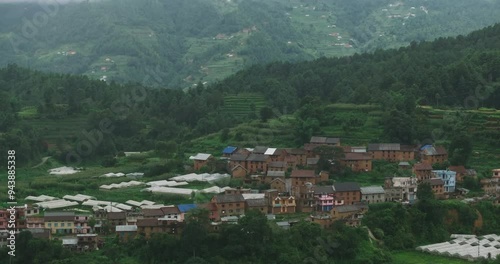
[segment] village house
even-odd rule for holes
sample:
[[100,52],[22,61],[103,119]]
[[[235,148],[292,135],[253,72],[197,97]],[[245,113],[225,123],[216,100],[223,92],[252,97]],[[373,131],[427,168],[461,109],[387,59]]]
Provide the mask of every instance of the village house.
[[231,169],[231,174],[232,178],[236,179],[240,179],[243,180],[247,178],[248,172],[246,168],[239,164],[238,164]]
[[284,181],[285,179],[285,171],[268,171],[265,178],[264,179],[264,183],[270,183],[276,179],[280,179]]
[[413,167],[413,172],[419,182],[430,179],[433,177],[432,170],[433,169],[431,164],[427,163],[415,163]]
[[215,204],[217,208],[217,212],[220,217],[231,216],[237,216],[244,215],[245,211],[245,202],[244,198],[242,194],[220,194],[214,196],[211,201]]
[[223,157],[229,157],[237,152],[238,148],[233,146],[227,146],[227,147],[223,149],[222,153]]
[[91,215],[83,214],[76,214],[74,220],[74,227],[75,231],[74,233],[80,234],[84,234],[91,233],[91,226],[89,225],[89,221],[91,217]]
[[447,193],[451,193],[455,192],[456,178],[456,172],[448,170],[433,170],[432,172],[434,176],[433,178],[439,178],[443,180],[444,184],[444,192]]
[[[16,230],[18,230],[26,228],[27,222],[26,224],[25,213],[25,207],[23,206],[16,206],[15,214],[16,216]],[[10,213],[8,210],[4,209],[0,209],[0,229],[7,229],[9,222],[8,222],[10,218]]]
[[487,178],[481,179],[480,184],[481,182],[482,189],[486,194],[495,195],[499,192],[500,192],[500,177],[494,177],[492,178]]
[[463,182],[464,178],[467,174],[467,169],[463,166],[450,166],[449,165],[448,170],[452,171],[456,173],[456,182]]
[[175,221],[181,222],[181,213],[178,207],[176,206],[164,206],[166,207],[161,207],[161,209],[163,213],[163,216],[158,220]]
[[313,187],[314,191],[314,195],[313,193],[316,203],[316,211],[324,212],[328,212],[333,208],[335,199],[335,190],[333,186],[315,186]]
[[[246,161],[249,155],[250,154],[245,154],[235,153],[237,154],[232,154],[229,158],[229,166],[228,170],[231,171],[236,167],[239,165],[244,168],[246,169],[247,168]],[[247,172],[248,174],[248,169]]]
[[182,222],[183,221],[185,221],[186,215],[188,212],[197,208],[197,204],[180,204],[178,205],[177,206],[178,210],[180,213],[178,218],[179,218],[178,220]]
[[438,178],[433,178],[429,179],[423,180],[423,183],[427,183],[430,185],[434,195],[437,199],[441,199],[445,197],[444,188],[444,182],[442,179]]
[[127,242],[135,238],[137,234],[137,225],[119,225],[115,227],[115,232],[121,242]]
[[271,189],[275,189],[279,192],[281,193],[284,192],[288,192],[285,180],[284,178],[276,178],[270,182],[270,187]]
[[270,162],[279,162],[277,161],[283,162],[288,154],[285,149],[269,148],[263,154],[270,157]]
[[314,170],[293,170],[291,173],[290,177],[291,179],[291,183],[293,187],[298,186],[303,186],[307,183],[310,183],[314,185],[316,182],[316,175]]
[[38,215],[41,213],[39,208],[37,207],[35,207],[27,206],[25,210],[23,211],[25,211],[25,215],[27,216],[31,216]]
[[247,188],[235,187],[237,188],[228,188],[224,190],[224,194],[243,194],[252,193],[252,190]]
[[209,203],[198,204],[197,207],[203,209],[207,210],[209,212],[209,216],[208,217],[210,221],[216,222],[220,221],[220,216],[218,213],[217,205],[216,204],[212,202],[207,202]]
[[283,171],[283,172],[287,170],[287,166],[286,162],[282,161],[272,161],[268,164],[268,168],[267,172],[272,171]]
[[448,154],[445,148],[441,146],[438,146],[426,145],[422,147],[421,146],[420,153],[421,162],[431,164],[442,163],[448,160]]
[[181,224],[176,221],[168,221],[151,218],[146,218],[144,219],[137,219],[137,234],[141,235],[148,239],[150,238],[152,234],[159,233],[180,234]]
[[193,169],[195,170],[199,170],[203,167],[207,165],[209,161],[214,160],[216,159],[210,154],[200,153],[198,153],[198,154],[194,156],[190,156],[189,159],[194,161]]
[[[45,227],[44,220],[45,219],[41,216],[32,216],[30,217],[26,217],[26,226],[28,229],[43,228]],[[2,213],[0,210],[0,219],[2,214]],[[0,227],[1,229],[1,225]]]
[[392,162],[401,161],[409,161],[415,159],[415,147],[407,145],[402,145],[398,143],[383,143],[379,144],[368,144],[367,152],[371,154],[374,160],[384,160]]
[[268,207],[268,213],[275,214],[295,213],[297,205],[296,204],[295,197],[287,193],[280,193],[276,190],[271,189],[264,192],[265,198],[264,198]]
[[249,199],[245,200],[246,207],[246,211],[251,210],[256,210],[262,213],[267,214],[268,210],[268,206],[267,202],[265,198],[259,198],[257,199]]
[[268,164],[270,161],[270,157],[266,155],[262,154],[251,154],[247,157],[246,162],[246,168],[250,174],[257,173],[263,173],[267,172]]
[[365,187],[360,187],[361,195],[361,201],[367,204],[381,203],[386,201],[385,195],[385,191],[382,186],[369,186]]
[[52,234],[74,234],[74,228],[75,212],[44,212],[44,220],[45,228],[50,229]]
[[77,250],[81,252],[85,252],[92,251],[98,249],[99,244],[99,240],[97,234],[77,234]]
[[360,186],[358,183],[354,182],[346,182],[342,183],[334,183],[333,185],[335,192],[335,204],[334,206],[346,205],[350,205],[359,203],[361,200],[361,191]]
[[343,221],[346,225],[354,227],[360,226],[362,219],[364,215],[368,210],[368,205],[358,203],[358,204],[335,206],[331,211],[331,216],[333,221]]
[[417,184],[417,179],[413,177],[389,177],[385,179],[384,189],[386,194],[386,201],[393,201],[406,202],[413,203],[416,199],[416,194],[418,185]]
[[108,212],[106,215],[107,224],[111,228],[109,229],[114,231],[116,226],[121,225],[125,225],[127,220],[126,218],[127,218],[126,212]]
[[370,154],[364,153],[357,153],[351,152],[349,153],[345,153],[345,156],[340,160],[340,164],[345,167],[349,168],[354,172],[367,172],[372,170],[372,157]]
[[305,184],[307,185],[298,186],[294,186],[293,185],[291,194],[296,198],[296,210],[299,212],[313,212],[316,206],[316,202],[314,196],[314,192],[313,185],[311,184]]
[[334,221],[331,215],[331,212],[325,213],[320,213],[316,212],[310,215],[310,219],[312,223],[315,223],[321,226],[321,228],[327,229],[333,226]]
[[340,138],[324,137],[318,136],[315,136],[311,137],[309,144],[320,146],[323,145],[331,146],[340,147]]
[[405,170],[411,169],[411,166],[409,162],[405,161],[401,161],[400,163],[399,161],[398,168],[398,169]]
[[305,150],[303,149],[286,149],[287,154],[288,154],[285,158],[285,160],[289,166],[295,169],[298,166],[305,166],[307,161],[307,154]]

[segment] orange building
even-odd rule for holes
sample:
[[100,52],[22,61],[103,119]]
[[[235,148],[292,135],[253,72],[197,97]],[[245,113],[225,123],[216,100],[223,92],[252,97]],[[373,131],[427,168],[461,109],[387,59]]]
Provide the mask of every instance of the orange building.
[[293,170],[290,176],[292,184],[290,185],[295,186],[303,186],[307,183],[315,184],[316,179],[316,175],[314,170]]
[[356,204],[361,202],[361,191],[360,186],[358,183],[354,182],[345,182],[343,183],[335,183],[333,184],[335,192],[334,194],[335,202],[335,206],[342,205],[349,205]]
[[407,161],[415,159],[415,147],[407,145],[402,145],[398,143],[385,143],[381,144],[369,144],[367,150],[372,156],[373,160],[385,160],[393,162],[400,161]]
[[340,165],[350,168],[354,172],[367,172],[372,170],[372,157],[370,154],[366,153],[355,153],[349,152],[351,153],[345,153],[345,157],[341,159],[340,163],[342,164]]
[[431,179],[433,177],[432,170],[433,169],[431,164],[427,163],[415,163],[413,167],[413,172],[416,176],[416,177],[419,182],[425,180]]
[[426,145],[421,148],[420,157],[421,155],[421,162],[431,164],[442,163],[448,160],[448,154],[445,148],[440,146],[438,146]]

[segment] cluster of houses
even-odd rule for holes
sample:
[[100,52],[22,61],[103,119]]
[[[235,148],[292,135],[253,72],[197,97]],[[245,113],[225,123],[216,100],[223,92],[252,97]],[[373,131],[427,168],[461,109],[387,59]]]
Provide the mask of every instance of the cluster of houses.
[[[416,201],[417,188],[422,183],[428,183],[437,198],[445,199],[457,193],[456,183],[463,181],[467,177],[477,177],[476,172],[461,166],[451,166],[445,170],[433,170],[432,164],[445,162],[447,158],[447,150],[438,146],[412,146],[397,144],[370,144],[366,147],[352,146],[341,146],[339,138],[319,137],[312,137],[309,143],[305,144],[303,148],[272,148],[264,147],[246,148],[228,147],[224,149],[219,159],[210,154],[199,153],[192,157],[194,170],[199,170],[212,164],[222,162],[233,178],[242,180],[243,182],[268,184],[270,188],[264,191],[241,188],[223,188],[221,193],[214,195],[209,202],[201,204],[157,205],[153,202],[132,204],[117,211],[112,207],[106,208],[96,207],[93,214],[67,211],[48,211],[43,213],[36,207],[16,207],[17,229],[31,231],[35,237],[43,237],[49,239],[53,236],[62,237],[63,246],[79,251],[85,251],[98,248],[102,243],[96,233],[115,233],[123,242],[142,234],[148,239],[153,233],[167,233],[176,235],[182,233],[186,220],[186,213],[196,208],[201,208],[207,211],[211,230],[217,233],[222,223],[235,224],[240,217],[250,210],[258,210],[269,217],[284,214],[305,213],[309,215],[308,220],[327,228],[338,220],[350,226],[359,226],[369,204],[388,202],[412,203]],[[360,173],[372,170],[372,160],[384,160],[397,163],[401,170],[407,170],[410,177],[387,177],[383,186],[362,186],[355,182],[331,182],[329,173],[318,168],[320,157],[315,149],[321,146],[341,147],[343,153],[338,160],[327,160],[332,164],[338,163]],[[495,193],[500,190],[500,169],[495,169],[491,179],[483,179],[481,183],[486,193]],[[0,246],[6,243],[9,212],[5,210],[0,210]],[[290,226],[290,222],[279,222],[278,225],[285,228]]]

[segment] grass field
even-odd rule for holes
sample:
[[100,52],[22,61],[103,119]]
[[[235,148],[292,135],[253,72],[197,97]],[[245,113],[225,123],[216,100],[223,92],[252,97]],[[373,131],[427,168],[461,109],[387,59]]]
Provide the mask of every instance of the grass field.
[[475,263],[479,262],[468,262],[470,261],[455,258],[451,258],[424,253],[416,251],[403,251],[399,252],[393,252],[392,254],[393,264],[460,264]]
[[263,107],[267,105],[266,99],[263,95],[257,94],[239,94],[237,95],[228,95],[224,96],[224,104],[223,111],[228,114],[231,114],[238,118],[243,118],[249,116],[252,112],[259,116],[259,110]]

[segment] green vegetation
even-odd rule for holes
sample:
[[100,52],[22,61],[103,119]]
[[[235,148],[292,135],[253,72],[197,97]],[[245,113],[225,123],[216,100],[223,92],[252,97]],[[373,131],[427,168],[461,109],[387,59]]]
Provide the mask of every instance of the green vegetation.
[[433,255],[427,253],[423,253],[415,251],[399,251],[391,253],[392,263],[397,264],[466,264],[471,263],[470,261],[454,258],[445,257],[441,256]]
[[[214,0],[209,2],[200,0],[139,3],[131,0],[108,0],[61,4],[44,9],[36,3],[1,4],[0,13],[0,65],[14,63],[35,69],[87,75],[93,79],[99,79],[105,76],[108,81],[134,81],[149,85],[169,87],[191,87],[200,81],[212,84],[250,65],[280,61],[294,62],[322,57],[335,57],[376,50],[405,46],[412,41],[432,40],[438,37],[460,35],[499,22],[497,14],[500,6],[496,1],[480,0],[472,2],[467,0],[428,1],[424,0],[406,0],[395,2],[388,0],[373,0],[368,3],[362,0],[345,1],[263,0]],[[47,15],[46,21],[38,19],[40,14]]]

